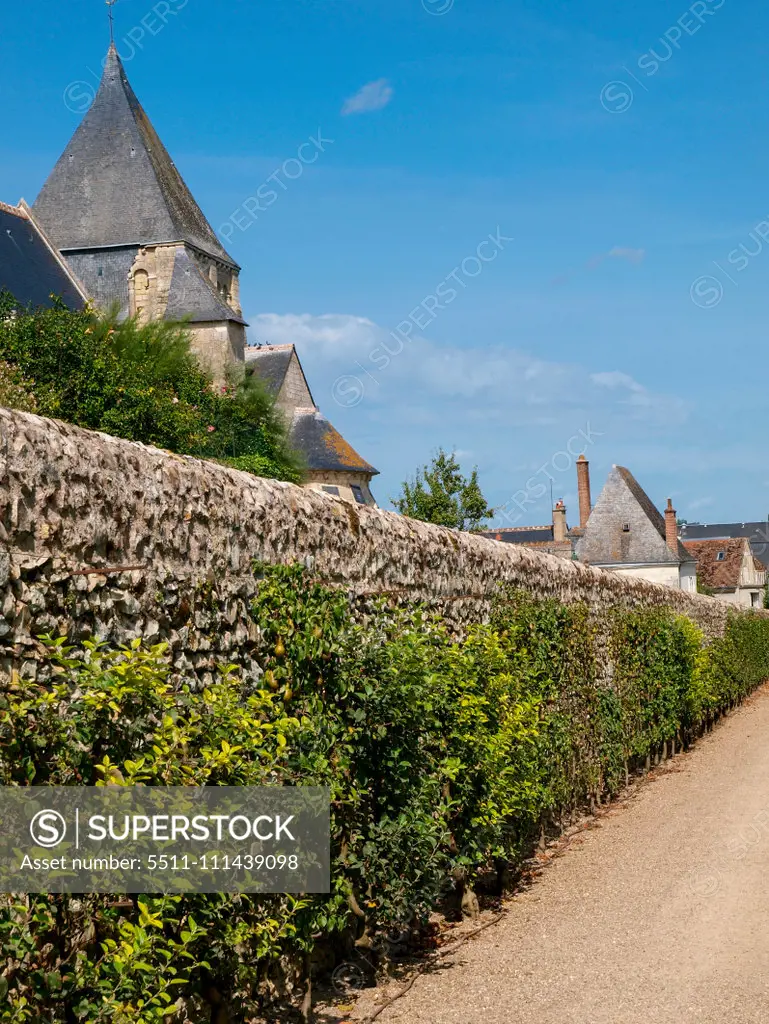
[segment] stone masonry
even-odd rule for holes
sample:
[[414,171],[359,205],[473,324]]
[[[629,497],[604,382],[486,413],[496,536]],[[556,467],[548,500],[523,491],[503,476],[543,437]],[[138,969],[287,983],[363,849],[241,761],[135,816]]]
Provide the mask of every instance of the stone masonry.
[[327,581],[359,598],[384,592],[401,601],[424,601],[441,610],[455,629],[486,618],[500,583],[512,584],[538,596],[587,602],[593,610],[666,605],[691,617],[710,637],[721,634],[731,610],[718,601],[619,576],[535,551],[417,522],[374,508],[355,506],[285,483],[265,480],[213,464],[172,454],[24,413],[0,409],[0,670],[6,678],[14,668],[27,677],[39,677],[42,647],[36,637],[47,634],[81,640],[95,635],[115,645],[140,636],[170,643],[176,670],[207,683],[220,662],[235,662],[254,680],[260,673],[253,656],[258,634],[246,611],[257,586],[252,570],[254,560],[272,563],[306,562]]

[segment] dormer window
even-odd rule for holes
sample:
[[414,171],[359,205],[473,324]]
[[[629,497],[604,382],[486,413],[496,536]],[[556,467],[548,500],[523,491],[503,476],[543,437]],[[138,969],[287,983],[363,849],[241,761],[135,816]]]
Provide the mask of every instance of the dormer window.
[[719,551],[716,556],[718,561],[723,561],[725,558],[725,552],[723,551]]
[[630,532],[630,524],[626,523],[622,525],[622,532],[626,533]]

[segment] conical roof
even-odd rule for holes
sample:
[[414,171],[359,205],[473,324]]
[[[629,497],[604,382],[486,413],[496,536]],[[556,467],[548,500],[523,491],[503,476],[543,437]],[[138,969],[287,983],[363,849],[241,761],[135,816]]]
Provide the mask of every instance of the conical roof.
[[221,245],[158,136],[129,83],[114,43],[109,49],[99,90],[91,107],[49,177],[33,207],[34,213],[59,249],[94,248],[123,245],[183,241],[215,257],[237,266]]

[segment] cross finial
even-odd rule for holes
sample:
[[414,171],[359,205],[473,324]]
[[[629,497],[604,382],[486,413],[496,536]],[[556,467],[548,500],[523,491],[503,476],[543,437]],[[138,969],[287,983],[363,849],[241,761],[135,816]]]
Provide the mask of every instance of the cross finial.
[[117,0],[105,0],[108,10],[108,14],[110,26],[110,38],[111,44],[114,44],[114,19],[113,8]]

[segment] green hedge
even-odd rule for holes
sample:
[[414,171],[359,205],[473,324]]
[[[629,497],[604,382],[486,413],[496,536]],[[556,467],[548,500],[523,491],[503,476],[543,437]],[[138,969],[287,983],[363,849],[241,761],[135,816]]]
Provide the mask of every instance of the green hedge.
[[260,626],[261,690],[245,690],[233,665],[205,692],[171,686],[166,650],[135,645],[121,652],[70,651],[59,641],[50,653],[58,666],[54,684],[42,686],[15,677],[0,703],[0,784],[255,785],[277,777],[290,784],[324,784],[332,788],[333,893],[329,896],[192,896],[178,897],[32,896],[5,900],[0,916],[0,1021],[24,1024],[250,1021],[270,999],[299,995],[313,966],[354,946],[372,948],[381,933],[423,919],[451,887],[509,877],[544,829],[557,828],[564,815],[620,790],[629,774],[668,747],[687,743],[711,721],[769,677],[769,619],[751,614],[731,616],[724,638],[708,645],[692,622],[663,609],[615,613],[596,620],[583,605],[565,606],[515,593],[502,594],[489,623],[472,627],[461,641],[452,638],[444,622],[420,608],[394,609],[381,604],[354,611],[344,593],[326,589],[299,568],[265,569],[252,613]]

